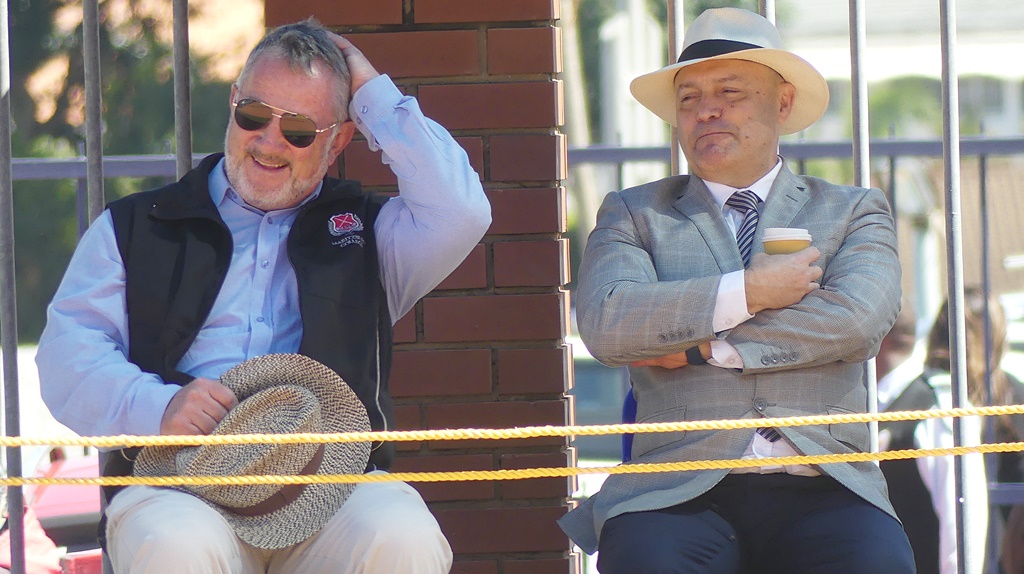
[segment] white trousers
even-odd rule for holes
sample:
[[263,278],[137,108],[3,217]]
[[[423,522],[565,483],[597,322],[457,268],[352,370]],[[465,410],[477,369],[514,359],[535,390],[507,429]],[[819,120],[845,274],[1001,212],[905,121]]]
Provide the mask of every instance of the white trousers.
[[337,514],[314,536],[296,545],[278,550],[257,549],[241,541],[218,512],[195,496],[174,489],[145,486],[131,486],[121,491],[107,508],[107,529],[108,551],[116,574],[395,574],[443,574],[449,572],[453,560],[450,546],[418,492],[404,482],[359,483]]

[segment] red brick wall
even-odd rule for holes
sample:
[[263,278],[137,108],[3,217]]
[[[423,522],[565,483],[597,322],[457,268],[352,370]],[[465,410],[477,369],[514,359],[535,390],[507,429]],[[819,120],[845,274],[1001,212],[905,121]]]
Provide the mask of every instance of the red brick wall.
[[[396,326],[397,345],[391,382],[399,429],[494,428],[568,423],[570,408],[564,394],[570,382],[571,356],[563,341],[568,328],[568,257],[565,214],[566,139],[558,130],[563,122],[560,35],[556,27],[559,0],[266,0],[265,23],[274,26],[312,16],[350,38],[382,73],[388,73],[405,93],[417,96],[425,113],[449,129],[467,152],[486,189],[493,208],[493,223],[484,240],[458,269]],[[455,574],[561,574],[578,572],[579,566],[555,520],[566,512],[573,479],[536,479],[515,481],[416,484],[435,513],[455,550]],[[571,465],[574,461],[565,438],[546,438],[510,441],[442,441],[400,444],[395,471],[488,470]],[[344,154],[338,171],[372,189],[395,191],[395,178],[363,141],[355,141]]]

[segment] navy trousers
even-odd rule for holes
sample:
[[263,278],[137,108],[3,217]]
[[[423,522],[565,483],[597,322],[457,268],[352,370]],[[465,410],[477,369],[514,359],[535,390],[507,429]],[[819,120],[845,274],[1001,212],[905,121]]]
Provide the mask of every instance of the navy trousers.
[[598,552],[598,571],[604,574],[913,574],[915,570],[913,553],[900,522],[827,477],[803,477],[784,474],[731,474],[709,492],[691,501],[661,510],[623,514],[607,521],[601,531]]

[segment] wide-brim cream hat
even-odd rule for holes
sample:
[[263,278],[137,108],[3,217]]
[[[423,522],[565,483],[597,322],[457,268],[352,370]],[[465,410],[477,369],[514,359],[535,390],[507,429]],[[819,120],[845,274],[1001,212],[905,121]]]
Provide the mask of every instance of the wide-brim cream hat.
[[654,72],[637,77],[630,83],[630,91],[639,102],[671,125],[676,126],[676,100],[675,77],[682,68],[709,60],[736,59],[759,63],[774,70],[795,87],[795,97],[791,114],[781,127],[782,134],[795,133],[811,125],[825,113],[829,99],[829,91],[825,79],[813,66],[801,57],[782,49],[781,37],[773,24],[758,14],[738,8],[708,9],[695,19],[685,34],[682,52],[677,62]]
[[[371,428],[364,406],[348,385],[333,370],[310,358],[295,354],[274,354],[258,357],[241,363],[224,374],[219,381],[234,392],[239,402],[215,428],[212,435],[365,432]],[[205,445],[199,446],[160,446],[143,448],[135,460],[133,473],[137,476],[231,476],[329,474],[357,474],[365,472],[372,445],[366,443]],[[200,497],[221,513],[241,540],[257,548],[280,549],[301,542],[319,531],[337,512],[354,489],[354,484],[325,483],[304,485],[187,485],[174,487]]]

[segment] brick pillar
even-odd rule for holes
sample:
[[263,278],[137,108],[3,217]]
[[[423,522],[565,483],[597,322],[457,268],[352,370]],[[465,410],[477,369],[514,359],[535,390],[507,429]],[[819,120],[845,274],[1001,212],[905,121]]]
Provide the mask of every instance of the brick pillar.
[[[566,139],[558,130],[563,121],[560,41],[556,0],[266,0],[265,22],[270,27],[312,16],[353,40],[380,72],[389,74],[404,92],[417,97],[425,113],[452,131],[480,175],[493,207],[493,223],[485,238],[458,269],[396,325],[396,351],[391,381],[399,429],[486,428],[566,424],[572,419],[565,393],[570,383],[571,355],[563,341],[568,329],[568,257],[565,210]],[[562,574],[578,572],[579,566],[555,520],[566,512],[575,479],[533,479],[514,481],[415,484],[436,514],[455,551],[455,574]],[[564,438],[547,438],[498,442],[468,441],[400,443],[395,471],[488,470],[572,465],[575,459]],[[344,152],[338,172],[370,189],[394,191],[396,179],[364,141],[357,140]]]

